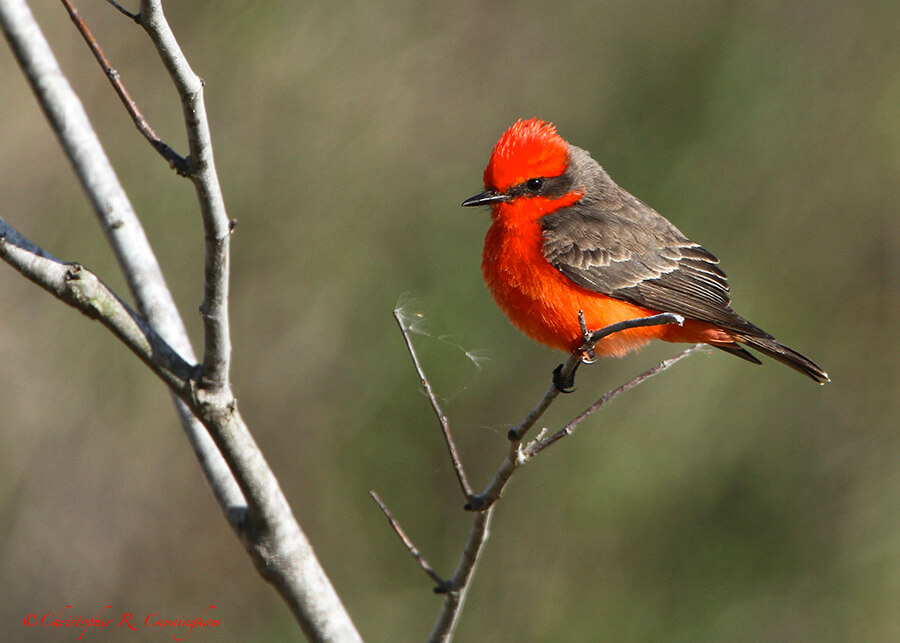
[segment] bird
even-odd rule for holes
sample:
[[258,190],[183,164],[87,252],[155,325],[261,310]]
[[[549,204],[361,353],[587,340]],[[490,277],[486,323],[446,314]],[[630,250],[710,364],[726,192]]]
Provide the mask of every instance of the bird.
[[830,381],[828,374],[810,359],[782,343],[732,310],[729,284],[716,256],[686,236],[658,212],[616,184],[590,153],[562,139],[553,123],[534,118],[518,120],[504,132],[494,146],[483,176],[485,190],[463,201],[462,207],[490,206],[492,214],[482,253],[482,275],[496,303],[516,327],[535,341],[570,353],[583,350],[585,329],[597,330],[618,322],[670,312],[683,318],[683,323],[632,328],[602,338],[592,349],[596,355],[621,357],[655,339],[671,342],[703,343],[756,364],[762,363],[748,348],[787,365],[821,384]]

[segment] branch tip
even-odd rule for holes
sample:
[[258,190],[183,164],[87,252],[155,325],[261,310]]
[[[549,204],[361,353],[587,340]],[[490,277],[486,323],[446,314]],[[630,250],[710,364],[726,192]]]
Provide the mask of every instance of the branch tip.
[[450,587],[450,582],[443,579],[425,559],[417,547],[413,543],[389,509],[374,490],[370,490],[369,494],[379,507],[385,516],[394,532],[398,536],[409,552],[417,562],[422,570],[436,583],[435,593],[446,593]]
[[[109,80],[138,130],[146,139],[179,175],[186,176],[189,168],[186,159],[178,154],[169,146],[161,140],[143,116],[121,79],[120,73],[113,67],[87,25],[81,17],[71,0],[61,0],[76,27],[90,49],[98,63]],[[129,12],[112,0],[106,1],[124,14],[140,24],[140,15]]]
[[121,13],[134,21],[135,23],[140,24],[141,22],[141,17],[139,13],[133,13],[129,11],[113,0],[107,0],[107,3],[111,5]]
[[667,369],[691,353],[701,348],[704,344],[696,344],[646,370],[620,386],[608,392],[599,398],[591,405],[561,429],[548,437],[539,436],[525,449],[527,458],[532,458],[543,450],[559,440],[572,434],[578,425],[597,410],[628,390],[642,383],[651,377]]
[[443,412],[419,360],[407,328],[403,322],[402,312],[398,307],[394,312],[394,316],[400,329],[409,354],[422,386],[430,402],[439,423],[457,479],[463,494],[468,499],[473,492],[466,475],[446,416]]

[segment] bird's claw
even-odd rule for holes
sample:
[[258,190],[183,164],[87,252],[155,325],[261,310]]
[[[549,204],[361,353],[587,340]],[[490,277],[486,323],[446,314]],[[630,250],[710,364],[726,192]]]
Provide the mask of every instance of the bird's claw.
[[579,351],[581,354],[581,361],[586,364],[591,364],[596,361],[596,357],[594,349],[596,342],[592,341],[593,332],[588,329],[583,310],[579,310],[578,317],[582,335],[583,343]]
[[574,372],[564,375],[562,374],[563,364],[559,364],[553,371],[553,384],[560,393],[567,394],[574,392]]

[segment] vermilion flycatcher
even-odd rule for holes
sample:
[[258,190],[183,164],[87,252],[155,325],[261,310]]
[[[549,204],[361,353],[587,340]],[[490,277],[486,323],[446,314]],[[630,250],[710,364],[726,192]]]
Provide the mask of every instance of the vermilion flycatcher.
[[691,240],[658,213],[617,185],[588,153],[559,137],[553,124],[534,119],[517,121],[498,140],[484,174],[485,191],[462,202],[463,206],[492,205],[492,222],[485,239],[482,266],[484,278],[498,305],[518,328],[537,341],[569,352],[580,349],[584,339],[578,312],[582,311],[588,329],[597,330],[613,323],[668,312],[685,317],[683,326],[663,325],[629,329],[601,339],[594,351],[601,355],[621,356],[655,338],[671,342],[705,343],[757,364],[759,360],[744,348],[748,346],[793,368],[820,383],[830,381],[825,371],[806,357],[781,343],[731,310],[728,284],[715,256]]

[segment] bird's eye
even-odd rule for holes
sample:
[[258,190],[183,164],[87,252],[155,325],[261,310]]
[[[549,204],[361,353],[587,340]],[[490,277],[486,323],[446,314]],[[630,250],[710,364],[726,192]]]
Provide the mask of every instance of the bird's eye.
[[543,185],[543,179],[539,178],[534,178],[527,180],[526,185],[527,189],[531,191],[535,192],[541,189]]

